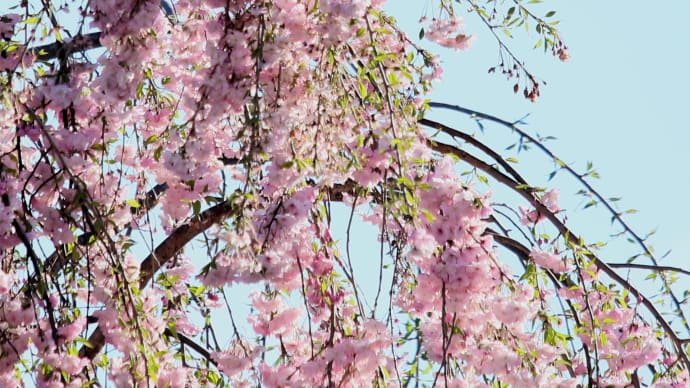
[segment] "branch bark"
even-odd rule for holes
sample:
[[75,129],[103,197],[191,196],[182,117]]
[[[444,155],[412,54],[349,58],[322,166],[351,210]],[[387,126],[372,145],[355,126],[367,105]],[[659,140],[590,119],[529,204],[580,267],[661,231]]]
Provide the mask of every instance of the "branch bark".
[[[150,254],[143,260],[140,266],[139,288],[143,289],[147,286],[157,271],[167,263],[193,239],[198,235],[212,226],[220,223],[227,219],[233,212],[239,209],[227,202],[223,202],[204,211],[197,217],[178,227]],[[104,346],[106,339],[98,326],[88,339],[89,345],[81,348],[79,353],[80,357],[94,358]],[[328,191],[329,199],[337,201],[342,200],[344,193],[351,193],[355,187],[355,181],[348,181],[342,184],[337,184]]]
[[[502,184],[510,188],[524,198],[552,223],[567,242],[576,247],[581,247],[581,239],[571,230],[533,194],[531,187],[523,188],[520,184],[485,162],[456,147],[447,144],[430,142],[429,146],[438,152],[455,155],[462,160],[483,171]],[[641,304],[652,314],[676,348],[677,353],[686,368],[690,370],[690,360],[684,350],[682,345],[689,340],[679,338],[671,326],[648,298],[620,275],[610,266],[589,250],[585,249],[583,254],[596,265],[596,267],[628,291]]]
[[[62,42],[56,42],[28,49],[28,54],[35,57],[41,61],[46,61],[58,58],[66,58],[77,52],[82,52],[101,47],[100,39],[102,32],[98,31],[92,33],[76,35],[73,39]],[[177,23],[177,19],[173,5],[167,0],[161,0],[160,5],[161,11],[173,24]]]
[[[520,137],[528,140],[570,174],[603,204],[613,217],[633,239],[641,248],[647,258],[648,256],[654,266],[659,266],[658,260],[650,248],[648,247],[643,238],[632,229],[623,218],[621,213],[616,211],[608,200],[601,195],[589,182],[584,179],[584,176],[578,173],[571,167],[565,163],[549,149],[538,140],[516,125],[517,122],[510,122],[495,116],[456,105],[437,102],[430,102],[429,106],[433,108],[445,109],[465,114],[480,120],[487,120],[508,128],[518,134]],[[690,323],[686,317],[681,305],[681,302],[672,290],[669,282],[663,272],[661,276],[664,286],[670,296],[686,330],[690,332]]]
[[[178,252],[196,236],[210,227],[221,222],[231,215],[235,209],[229,202],[224,202],[210,208],[203,212],[197,217],[187,223],[180,226],[157,247],[140,265],[140,274],[139,285],[140,289],[146,287],[156,272],[164,265]],[[93,359],[100,351],[105,343],[105,337],[98,326],[88,340],[90,346],[85,346],[80,349],[79,356]]]

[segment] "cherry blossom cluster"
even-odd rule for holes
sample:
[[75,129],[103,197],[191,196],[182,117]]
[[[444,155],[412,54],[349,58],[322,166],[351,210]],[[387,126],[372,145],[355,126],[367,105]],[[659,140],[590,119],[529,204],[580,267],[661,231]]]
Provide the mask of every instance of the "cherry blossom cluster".
[[[623,302],[617,290],[602,291],[595,266],[547,244],[530,247],[525,267],[573,281],[551,296],[538,281],[530,282],[501,260],[490,222],[494,215],[489,194],[480,193],[457,172],[457,160],[439,154],[419,124],[431,82],[442,77],[438,59],[416,47],[382,10],[381,0],[266,1],[176,0],[174,19],[163,14],[157,1],[97,0],[83,10],[88,27],[99,32],[100,52],[56,58],[47,64],[27,48],[42,38],[15,13],[0,17],[0,38],[14,40],[28,38],[0,59],[2,100],[0,119],[0,386],[19,386],[27,377],[40,386],[80,386],[103,377],[117,386],[357,386],[395,386],[414,380],[451,386],[573,386],[595,380],[601,385],[627,383],[636,369],[661,363],[666,368],[655,381],[664,387],[687,383],[688,376],[652,325],[640,316],[637,302]],[[348,204],[360,220],[375,225],[393,270],[387,315],[366,306],[360,285],[333,232],[331,203]],[[445,47],[465,49],[472,40],[461,31],[462,21],[451,14],[432,20],[425,28],[425,37]],[[529,229],[560,212],[557,189],[532,198],[542,208],[520,207],[521,224]],[[230,302],[220,300],[226,290],[253,285],[248,316],[236,325]],[[565,322],[554,323],[548,297],[568,298],[573,306]],[[544,337],[549,327],[574,331],[571,349]],[[230,312],[230,323],[211,324],[219,312]],[[419,377],[426,361],[431,372]],[[217,340],[219,331],[230,340]]]
[[[463,26],[462,21],[453,15],[446,19],[442,19],[432,18],[428,25],[424,27],[424,37],[429,40],[434,42],[444,47],[456,49],[457,50],[466,49],[471,45],[472,37],[461,32],[460,32]],[[424,25],[426,18],[420,19],[420,24]]]

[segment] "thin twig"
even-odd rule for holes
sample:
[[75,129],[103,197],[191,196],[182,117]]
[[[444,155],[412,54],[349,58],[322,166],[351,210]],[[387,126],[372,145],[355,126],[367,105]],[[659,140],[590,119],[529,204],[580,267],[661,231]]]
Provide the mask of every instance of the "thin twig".
[[183,344],[191,348],[206,359],[210,363],[217,367],[217,363],[211,356],[209,351],[194,341],[190,338],[178,332],[174,332],[168,328],[166,328],[163,333],[165,336],[174,338],[178,340]]
[[657,272],[674,272],[681,273],[686,275],[690,275],[690,271],[678,267],[668,266],[663,266],[649,265],[630,263],[608,263],[613,268],[623,268],[640,269],[644,269]]

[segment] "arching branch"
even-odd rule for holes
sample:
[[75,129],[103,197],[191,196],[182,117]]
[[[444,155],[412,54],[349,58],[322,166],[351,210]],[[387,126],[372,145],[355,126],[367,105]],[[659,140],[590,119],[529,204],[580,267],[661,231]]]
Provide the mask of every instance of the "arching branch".
[[[140,266],[139,288],[143,289],[147,286],[155,274],[191,241],[198,235],[213,226],[221,223],[240,209],[226,201],[204,211],[197,217],[184,224],[179,226],[150,254],[144,259]],[[99,327],[89,337],[89,346],[82,347],[79,353],[80,357],[86,357],[93,359],[100,351],[105,343],[105,338]],[[354,181],[348,181],[342,184],[337,184],[327,192],[331,200],[342,200],[344,193],[351,193],[355,186]]]
[[[629,226],[622,216],[622,214],[614,209],[612,204],[597,191],[593,186],[571,167],[563,161],[541,142],[519,127],[513,122],[509,122],[496,116],[477,111],[456,105],[438,102],[430,102],[429,106],[433,108],[438,108],[450,110],[468,115],[478,120],[487,120],[508,128],[529,141],[571,175],[602,203],[612,216],[634,240],[641,248],[644,253],[651,261],[654,266],[659,266],[658,260],[651,250],[644,241],[645,240]],[[690,326],[681,306],[681,302],[673,292],[666,277],[662,274],[661,277],[665,288],[668,292],[679,315],[682,319],[683,324],[688,331],[690,331]]]
[[[438,152],[454,155],[473,166],[483,171],[502,184],[510,188],[524,198],[552,223],[568,243],[574,246],[581,246],[581,239],[571,230],[535,196],[532,188],[522,186],[492,166],[461,149],[451,145],[429,141],[429,146]],[[625,289],[653,315],[675,347],[678,355],[685,367],[690,369],[690,361],[682,346],[687,341],[678,337],[673,329],[654,305],[647,297],[596,255],[589,250],[585,250],[582,254],[594,263],[596,267]]]
[[[140,265],[140,274],[139,287],[143,289],[149,282],[155,273],[173,257],[178,252],[195,237],[212,226],[221,222],[227,218],[236,208],[232,206],[229,202],[224,202],[210,208],[203,212],[197,217],[175,229]],[[105,338],[98,326],[89,338],[89,346],[82,347],[79,353],[80,357],[86,357],[93,359],[100,351],[105,343]]]
[[454,138],[460,138],[483,152],[489,156],[508,172],[513,178],[515,180],[521,184],[526,184],[526,182],[522,176],[508,163],[503,158],[503,157],[491,148],[478,140],[474,137],[468,134],[449,127],[436,121],[424,118],[419,120],[419,124],[427,126],[438,130],[449,135]]

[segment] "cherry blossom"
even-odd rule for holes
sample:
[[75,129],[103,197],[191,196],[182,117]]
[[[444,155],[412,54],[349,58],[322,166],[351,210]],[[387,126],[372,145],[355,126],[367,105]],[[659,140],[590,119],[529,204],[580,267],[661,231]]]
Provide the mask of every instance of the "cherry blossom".
[[[440,58],[402,30],[384,10],[384,0],[303,2],[298,0],[250,1],[180,0],[165,8],[158,1],[99,0],[80,7],[69,1],[57,11],[47,2],[0,17],[0,91],[0,380],[0,386],[19,386],[25,378],[38,386],[81,386],[91,384],[123,386],[403,386],[411,383],[444,386],[621,386],[637,379],[667,387],[688,385],[685,343],[643,294],[601,260],[595,249],[568,229],[557,189],[543,190],[529,185],[498,160],[485,163],[460,143],[434,136],[431,127],[458,141],[458,131],[422,122],[429,110],[428,92],[444,74]],[[460,8],[442,0],[434,3],[433,17],[421,20],[425,38],[443,47],[467,50],[473,38],[464,31]],[[505,212],[481,183],[489,179],[522,195],[515,213]],[[375,229],[371,253],[355,253],[357,229],[367,227]],[[51,19],[78,13],[78,32]],[[560,39],[551,48],[562,61],[570,57]],[[343,235],[338,216],[347,210]],[[655,375],[637,375],[643,369],[655,370]]]

